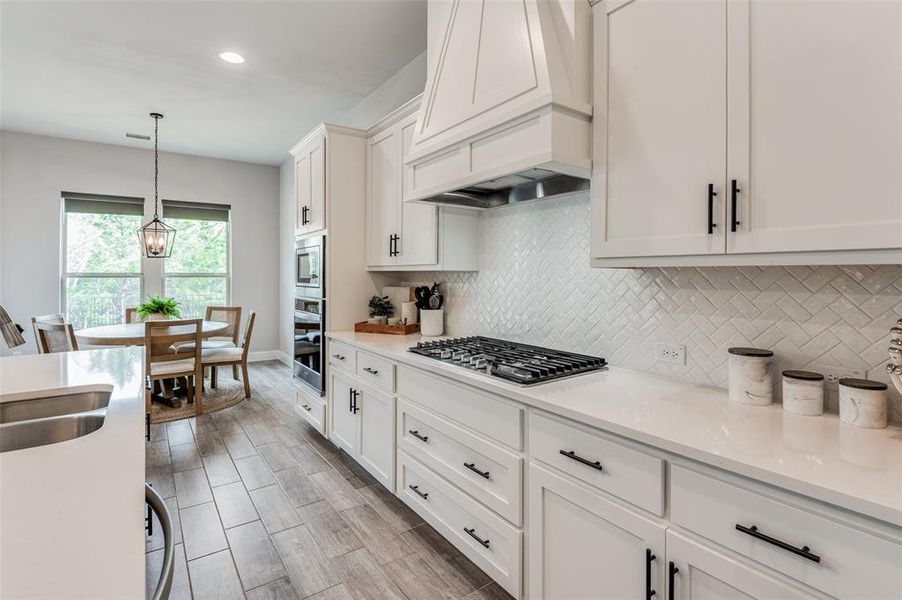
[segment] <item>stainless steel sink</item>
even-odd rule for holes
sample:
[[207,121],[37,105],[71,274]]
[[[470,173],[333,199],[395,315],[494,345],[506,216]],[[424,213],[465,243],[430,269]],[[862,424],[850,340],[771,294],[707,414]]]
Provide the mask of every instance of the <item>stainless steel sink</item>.
[[95,413],[51,417],[22,421],[0,425],[0,452],[7,452],[62,442],[85,436],[94,432],[101,428],[105,419],[105,414]]
[[106,408],[110,402],[111,392],[107,391],[91,391],[40,398],[0,403],[0,424],[10,423],[28,420],[87,412]]

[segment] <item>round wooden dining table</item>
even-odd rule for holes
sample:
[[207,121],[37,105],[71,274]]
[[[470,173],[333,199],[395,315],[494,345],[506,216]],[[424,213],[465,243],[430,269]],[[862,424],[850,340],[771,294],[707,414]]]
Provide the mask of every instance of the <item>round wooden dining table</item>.
[[[77,341],[81,344],[96,346],[125,346],[144,345],[145,339],[145,327],[143,322],[125,324],[98,326],[78,330],[74,332]],[[204,321],[202,323],[202,338],[208,338],[220,334],[229,327],[229,323],[218,321]]]

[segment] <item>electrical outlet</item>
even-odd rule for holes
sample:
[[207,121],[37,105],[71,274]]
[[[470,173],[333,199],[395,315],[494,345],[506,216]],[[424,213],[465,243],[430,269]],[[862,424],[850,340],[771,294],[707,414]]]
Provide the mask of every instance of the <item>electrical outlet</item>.
[[866,378],[866,373],[862,370],[857,370],[844,367],[829,365],[816,364],[813,370],[824,375],[826,385],[838,386],[838,381],[842,378]]
[[677,344],[669,344],[658,342],[655,345],[655,355],[656,361],[679,365],[685,365],[685,346]]

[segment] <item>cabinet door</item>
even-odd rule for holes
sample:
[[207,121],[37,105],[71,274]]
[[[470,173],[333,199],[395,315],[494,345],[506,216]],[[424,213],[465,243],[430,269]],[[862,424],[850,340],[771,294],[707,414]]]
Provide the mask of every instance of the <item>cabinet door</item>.
[[399,224],[399,215],[401,200],[401,157],[402,147],[399,127],[395,126],[378,134],[369,140],[367,165],[368,169],[367,219],[368,229],[368,265],[373,266],[389,266],[397,263],[397,259],[393,254],[394,243],[391,236],[400,235]]
[[295,182],[296,200],[295,223],[295,234],[301,234],[306,231],[305,214],[305,209],[309,212],[310,198],[310,165],[309,156],[303,151],[295,157]]
[[595,123],[592,228],[592,255],[599,258],[680,255],[723,254],[725,250],[725,210],[724,195],[726,150],[726,0],[664,2],[657,0],[636,0],[632,2],[608,2],[595,6]]
[[728,251],[737,253],[902,248],[902,54],[902,3],[893,1],[824,2],[820,0],[777,2],[740,0],[728,4],[729,83],[727,88],[730,106],[728,178],[737,180],[737,231],[730,236]]
[[[333,372],[331,376],[331,417],[329,421],[330,433],[329,438],[337,445],[353,456],[357,455],[358,441],[358,421],[357,414],[354,410],[353,395],[356,385],[353,381]],[[360,404],[358,399],[357,407]]]
[[311,187],[310,210],[308,214],[308,232],[319,231],[326,227],[326,140],[323,136],[310,149],[309,154],[311,174]]
[[[403,202],[399,196],[401,229],[398,247],[400,254],[397,261],[404,266],[425,265],[433,265],[438,263],[438,209],[435,205],[413,202]],[[413,115],[400,124],[401,148],[401,179],[403,187],[402,194],[410,184],[412,169],[405,167],[402,162],[410,149],[416,122],[416,115]]]
[[668,585],[673,585],[673,590],[668,592],[667,598],[683,600],[789,600],[817,598],[822,596],[814,596],[716,550],[691,540],[669,529],[666,537],[668,569]]
[[663,526],[639,515],[571,480],[533,464],[529,474],[529,589],[531,598],[553,600],[599,598],[647,598],[653,589],[656,597],[663,598],[665,531]]
[[305,234],[325,229],[325,137],[320,137],[303,148],[298,153],[295,160],[297,207],[296,224],[296,234]]
[[393,426],[394,404],[393,397],[369,387],[362,387],[359,392],[358,399],[360,426],[359,462],[378,480],[390,490],[394,491],[393,480],[394,467],[393,463],[395,443]]

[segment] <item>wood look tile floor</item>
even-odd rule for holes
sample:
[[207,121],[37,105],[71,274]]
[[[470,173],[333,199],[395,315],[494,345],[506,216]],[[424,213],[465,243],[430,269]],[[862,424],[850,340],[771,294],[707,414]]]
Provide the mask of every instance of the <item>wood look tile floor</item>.
[[[251,364],[252,397],[232,407],[198,418],[153,425],[147,448],[146,478],[166,500],[176,529],[176,565],[171,599],[324,600],[511,600],[509,595],[354,461],[305,423],[295,404],[296,385],[289,368],[275,361]],[[158,524],[147,541],[148,598],[155,586],[163,556],[163,541]]]

